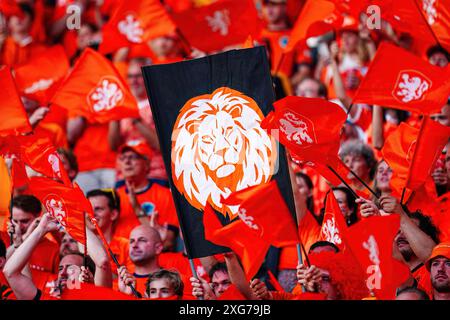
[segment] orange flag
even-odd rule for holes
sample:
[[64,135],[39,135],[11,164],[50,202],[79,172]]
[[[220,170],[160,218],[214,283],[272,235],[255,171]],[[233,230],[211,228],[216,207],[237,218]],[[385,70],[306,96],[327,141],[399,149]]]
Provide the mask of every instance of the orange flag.
[[211,206],[207,204],[204,211],[203,221],[206,239],[218,245],[229,247],[233,252],[239,256],[247,279],[250,281],[255,275],[264,261],[267,252],[270,246],[270,243],[264,240],[260,235],[245,224],[243,220],[237,220],[223,227]]
[[332,191],[330,191],[327,196],[325,207],[325,212],[322,225],[321,232],[321,239],[329,242],[333,243],[341,249],[344,249],[346,245],[347,231],[348,228],[343,215],[341,211],[338,203]]
[[403,49],[387,43],[383,42],[378,49],[366,75],[358,89],[352,103],[364,103],[381,105],[423,114],[427,114],[440,111],[442,107],[446,104],[450,91],[450,81],[448,80],[449,74],[448,70],[435,66]]
[[221,202],[230,206],[239,206],[238,213],[239,217],[249,228],[253,229],[266,241],[275,246],[280,247],[298,244],[298,234],[297,227],[294,216],[289,210],[282,196],[275,180],[270,181],[272,182],[262,184],[239,191],[230,194],[227,198],[222,200]]
[[32,131],[27,115],[19,95],[11,73],[11,69],[7,66],[0,68],[0,86],[2,90],[0,105],[0,111],[3,120],[0,123],[0,138],[9,135],[17,135],[23,133],[27,133]]
[[450,0],[442,0],[436,1],[430,0],[423,0],[418,2],[423,14],[429,25],[438,39],[440,44],[450,52]]
[[289,150],[292,157],[296,162],[303,162],[312,167],[334,185],[338,185],[342,183],[331,170],[327,167],[330,166],[345,180],[349,171],[337,156],[340,144],[340,132],[343,125],[346,120],[346,112],[338,105],[319,98],[308,98],[289,96],[274,102],[274,110],[268,114],[261,124],[262,128],[267,130]]
[[234,284],[231,284],[226,291],[221,294],[218,298],[217,300],[247,300],[244,295],[240,292]]
[[398,193],[402,192],[404,187],[412,190],[416,190],[425,183],[430,176],[435,164],[450,136],[450,128],[444,126],[437,122],[433,121],[426,115],[422,121],[420,130],[403,123],[386,139],[382,152],[383,157],[392,169],[393,173],[391,180],[391,187]]
[[103,26],[103,38],[98,51],[103,54],[111,53],[123,47],[129,47],[133,45],[146,43],[150,39],[169,34],[176,30],[176,26],[173,22],[163,6],[159,0],[145,0],[137,1],[122,0],[116,5],[116,9],[107,23]]
[[308,34],[308,30],[314,23],[321,22],[326,22],[331,24],[337,20],[337,16],[334,14],[335,10],[335,6],[332,2],[324,0],[308,0],[303,7],[301,12],[292,30],[289,41],[287,45],[284,50],[286,52],[292,51],[301,40],[305,40]]
[[9,205],[11,197],[12,185],[11,180],[5,161],[3,157],[0,157],[0,216],[7,216],[9,213]]
[[444,148],[450,137],[450,127],[445,126],[436,121],[431,120],[428,116],[425,116],[422,121],[421,127],[418,134],[414,148],[415,149],[412,157],[408,175],[406,187],[412,190],[414,190],[421,186],[431,175],[434,167]]
[[34,170],[50,178],[58,179],[68,186],[72,185],[71,183],[63,164],[55,148],[47,137],[37,137],[33,135],[26,136],[19,136],[14,139],[20,148],[20,159]]
[[83,116],[92,122],[105,123],[110,121],[129,117],[138,118],[139,114],[136,101],[116,69],[108,60],[98,53],[88,47],[82,54],[70,74],[64,81],[51,100],[51,102],[61,107],[68,109],[71,113]]
[[17,158],[13,158],[11,173],[11,177],[13,182],[13,187],[16,188],[20,188],[26,186],[28,186],[29,182],[29,179],[27,174],[26,171],[24,163],[19,159]]
[[35,57],[31,57],[27,63],[22,65],[15,69],[15,76],[16,82],[21,94],[29,98],[37,101],[42,105],[46,105],[54,93],[58,86],[69,70],[69,62],[63,47],[58,45],[48,49],[43,53]]
[[227,46],[239,44],[243,43],[250,33],[254,38],[259,36],[263,28],[263,24],[252,0],[221,0],[208,5],[173,14],[172,16],[175,22],[182,33],[191,46],[205,52],[210,52],[220,50]]
[[399,215],[391,215],[382,217],[378,216],[366,218],[350,227],[347,232],[347,245],[360,264],[366,275],[366,284],[368,289],[379,299],[395,299],[396,289],[407,280],[410,274],[409,269],[405,264],[397,260],[392,257],[393,240],[400,228],[400,219]]
[[[426,57],[426,51],[432,46],[437,44],[436,39],[433,35],[432,29],[427,24],[426,19],[419,9],[420,4],[418,0],[416,5],[416,0],[392,0],[388,1],[384,0],[372,0],[372,5],[376,5],[379,6],[382,18],[383,19],[389,22],[397,34],[405,33],[412,38],[411,51],[421,57]],[[423,3],[429,2],[431,1],[423,1]]]
[[30,180],[29,187],[32,194],[38,198],[48,213],[58,220],[61,225],[74,239],[83,244],[86,244],[85,225],[85,211],[91,215],[92,215],[92,208],[90,203],[86,198],[80,188],[76,185],[72,188],[57,182],[54,180],[42,177],[32,177]]
[[79,288],[68,289],[64,289],[61,295],[61,300],[138,300],[134,296],[128,295],[112,289],[110,288],[103,287],[88,283],[81,283]]
[[272,135],[276,138],[296,157],[305,161],[310,161],[314,162],[320,159],[320,162],[326,164],[329,155],[337,155],[340,143],[340,132],[343,125],[346,120],[346,113],[339,105],[320,98],[308,98],[289,96],[274,102],[274,111],[270,112],[261,124],[262,128],[269,130]]

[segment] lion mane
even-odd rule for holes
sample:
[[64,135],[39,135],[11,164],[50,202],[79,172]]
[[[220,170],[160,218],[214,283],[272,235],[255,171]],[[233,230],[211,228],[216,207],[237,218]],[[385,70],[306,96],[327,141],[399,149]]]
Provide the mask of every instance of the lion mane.
[[[227,206],[221,204],[221,198],[225,198],[232,193],[253,186],[268,182],[274,173],[277,156],[275,141],[259,126],[264,116],[254,100],[235,90],[225,87],[217,88],[212,94],[207,94],[190,99],[182,108],[173,129],[172,138],[172,177],[177,190],[184,195],[191,205],[201,211],[209,201],[213,208],[232,219],[237,216],[239,206]],[[200,145],[206,140],[210,147],[206,152]],[[214,159],[207,163],[205,159]],[[220,134],[206,134],[213,132]]]

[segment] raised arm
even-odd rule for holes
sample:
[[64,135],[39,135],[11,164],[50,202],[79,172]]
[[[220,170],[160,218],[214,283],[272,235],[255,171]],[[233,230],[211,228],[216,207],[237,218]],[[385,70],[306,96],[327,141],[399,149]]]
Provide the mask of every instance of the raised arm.
[[85,129],[87,124],[85,118],[81,117],[76,117],[68,120],[67,125],[67,139],[70,146],[74,146],[79,138],[81,137]]
[[[112,273],[109,259],[108,254],[101,241],[92,231],[86,228],[87,243],[87,250],[88,254],[94,262],[96,267],[95,272],[94,278],[94,282],[96,286],[100,286],[112,288]],[[84,250],[80,244],[80,251]]]
[[57,230],[59,227],[55,219],[51,217],[47,212],[42,217],[39,224],[36,228],[15,251],[5,264],[3,271],[6,278],[18,300],[32,300],[36,295],[38,290],[30,277],[23,275],[22,271],[26,266],[34,250],[43,237],[49,232]]
[[399,213],[401,218],[400,221],[400,227],[407,240],[416,256],[423,262],[427,260],[431,254],[433,248],[437,245],[434,240],[419,228],[417,224],[413,221],[403,209],[396,198],[391,196],[384,196],[380,198],[380,204],[383,210],[388,213]]
[[237,257],[234,253],[228,253],[224,255],[227,268],[229,276],[231,281],[242,294],[249,300],[258,300],[258,297],[254,294],[252,289],[250,287],[249,283],[246,278],[244,271]]

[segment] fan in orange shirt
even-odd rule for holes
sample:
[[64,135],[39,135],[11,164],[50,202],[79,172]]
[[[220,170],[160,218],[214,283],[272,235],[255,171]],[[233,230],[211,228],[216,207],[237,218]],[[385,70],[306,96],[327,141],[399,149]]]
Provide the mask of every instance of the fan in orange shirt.
[[[120,200],[114,189],[96,189],[88,192],[86,196],[91,203],[96,221],[107,242],[112,252],[116,258],[119,265],[129,267],[133,265],[128,254],[128,239],[114,235],[113,229],[119,218],[120,214]],[[97,232],[95,227],[88,218],[87,223],[87,227],[96,234]],[[111,258],[111,268],[113,275],[117,274],[117,268]]]
[[[161,152],[160,151],[158,138],[148,98],[146,93],[144,81],[141,70],[141,67],[152,64],[150,58],[140,57],[129,59],[128,65],[125,60],[116,62],[116,66],[119,65],[124,69],[124,78],[126,78],[131,92],[138,102],[139,114],[140,118],[126,118],[119,121],[111,121],[109,129],[109,140],[112,148],[115,152],[123,143],[134,140],[144,140],[148,144],[152,151],[152,157],[150,165],[150,169],[148,175],[149,178],[167,180],[167,177]],[[122,178],[120,170],[118,170],[118,180]]]
[[[128,269],[123,266],[119,269],[118,289],[122,292],[131,295],[132,291],[129,285],[133,285],[142,297],[148,297],[147,283],[150,277],[154,275],[156,272],[160,272],[163,269],[159,263],[159,256],[161,255],[163,248],[162,240],[158,231],[154,228],[147,225],[142,225],[134,228],[131,232],[129,239],[129,255],[133,265],[133,269]],[[180,274],[180,276],[187,291],[188,276]]]
[[125,185],[118,188],[117,191],[121,200],[120,213],[120,217],[115,229],[115,235],[124,237],[128,237],[132,229],[140,224],[149,225],[153,216],[153,222],[168,229],[164,242],[164,249],[173,249],[179,225],[170,189],[164,186],[157,180],[147,179],[147,175],[152,157],[152,151],[144,141],[131,141],[119,148],[119,154],[118,163],[125,180]]
[[[45,46],[34,42],[30,34],[35,12],[34,9],[28,4],[22,3],[17,6],[20,8],[20,12],[14,13],[8,18],[8,27],[10,36],[2,41],[3,36],[0,35],[0,64],[4,64],[12,66],[15,66],[25,62],[32,56],[44,52],[46,48]],[[6,26],[0,26],[0,34],[7,34],[6,33]]]
[[295,57],[297,53],[297,49],[288,53],[283,53],[284,48],[287,46],[291,32],[286,7],[286,0],[264,0],[262,9],[264,19],[267,24],[260,36],[260,41],[264,42],[268,47],[272,72],[278,72],[290,78],[294,70]]
[[[8,233],[13,232],[13,245],[10,249],[12,253],[22,244],[25,238],[29,236],[36,227],[39,222],[39,217],[41,213],[41,204],[39,200],[33,196],[29,195],[21,195],[13,198],[12,211],[12,221],[8,223]],[[56,242],[52,241],[47,238],[42,238],[31,255],[29,262],[29,266],[33,281],[38,289],[43,289],[49,278],[58,273],[59,257],[59,246]]]

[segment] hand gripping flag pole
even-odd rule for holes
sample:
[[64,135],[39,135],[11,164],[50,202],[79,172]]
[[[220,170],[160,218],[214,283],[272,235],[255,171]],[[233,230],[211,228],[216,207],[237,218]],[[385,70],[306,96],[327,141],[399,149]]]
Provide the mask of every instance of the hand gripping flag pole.
[[[118,261],[107,242],[102,232],[97,223],[96,219],[88,216],[90,220],[94,225],[102,241],[110,256],[117,268],[118,270],[121,266]],[[134,286],[130,284],[129,286],[131,289],[134,296],[138,298],[142,298],[141,294],[136,290]]]

